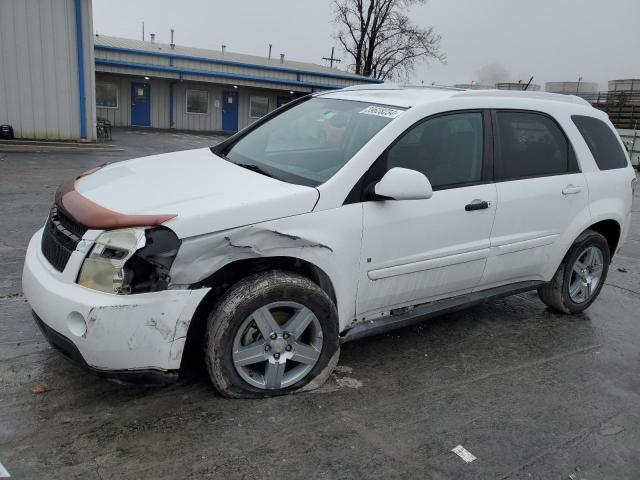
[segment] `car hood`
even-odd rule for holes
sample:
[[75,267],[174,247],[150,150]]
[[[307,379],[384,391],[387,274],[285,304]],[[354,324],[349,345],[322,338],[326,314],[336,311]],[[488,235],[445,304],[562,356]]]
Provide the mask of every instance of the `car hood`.
[[208,148],[204,148],[138,158],[109,165],[76,180],[74,188],[80,195],[104,208],[127,215],[174,215],[171,219],[163,222],[181,238],[237,227],[259,222],[310,212],[318,201],[319,193],[315,188],[286,183],[238,166],[215,155]]

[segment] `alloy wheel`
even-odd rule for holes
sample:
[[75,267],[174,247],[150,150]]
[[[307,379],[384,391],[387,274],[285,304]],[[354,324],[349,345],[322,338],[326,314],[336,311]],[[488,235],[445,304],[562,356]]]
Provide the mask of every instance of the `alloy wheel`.
[[246,382],[255,387],[266,390],[274,390],[288,387],[303,379],[317,363],[322,350],[323,338],[321,325],[315,314],[308,307],[296,302],[285,301],[270,303],[256,310],[245,319],[235,334],[232,353],[233,364],[237,372]]
[[574,263],[572,270],[568,288],[570,297],[573,302],[579,304],[588,301],[593,295],[600,283],[603,272],[604,257],[600,248],[592,245],[588,247],[579,255]]

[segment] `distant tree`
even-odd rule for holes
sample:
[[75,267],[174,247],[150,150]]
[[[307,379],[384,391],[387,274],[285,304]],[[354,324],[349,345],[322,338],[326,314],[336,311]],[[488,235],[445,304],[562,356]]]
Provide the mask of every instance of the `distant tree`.
[[413,71],[417,62],[433,60],[445,62],[446,57],[440,50],[441,36],[436,33],[432,27],[422,27],[415,24],[410,20],[408,14],[411,7],[425,4],[427,0],[333,0],[335,22],[338,26],[337,39],[342,48],[352,61],[350,65],[354,73],[379,79],[407,79]]

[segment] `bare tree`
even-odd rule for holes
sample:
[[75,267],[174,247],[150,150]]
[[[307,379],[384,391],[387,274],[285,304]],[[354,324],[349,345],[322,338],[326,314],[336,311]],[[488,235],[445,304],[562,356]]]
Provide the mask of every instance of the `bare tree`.
[[333,0],[335,19],[339,29],[336,38],[345,52],[353,61],[351,67],[356,74],[382,79],[407,79],[414,69],[417,61],[435,60],[445,63],[446,57],[440,50],[441,36],[436,33],[432,27],[421,27],[411,22],[408,15],[410,7],[425,4],[427,0]]

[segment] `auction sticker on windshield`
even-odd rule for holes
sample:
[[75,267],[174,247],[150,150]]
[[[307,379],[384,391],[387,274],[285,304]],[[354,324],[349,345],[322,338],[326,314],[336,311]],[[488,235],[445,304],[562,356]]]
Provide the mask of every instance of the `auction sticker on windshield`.
[[395,109],[386,107],[376,106],[370,106],[358,112],[361,114],[373,115],[378,116],[389,118],[395,118],[401,114],[402,110]]

